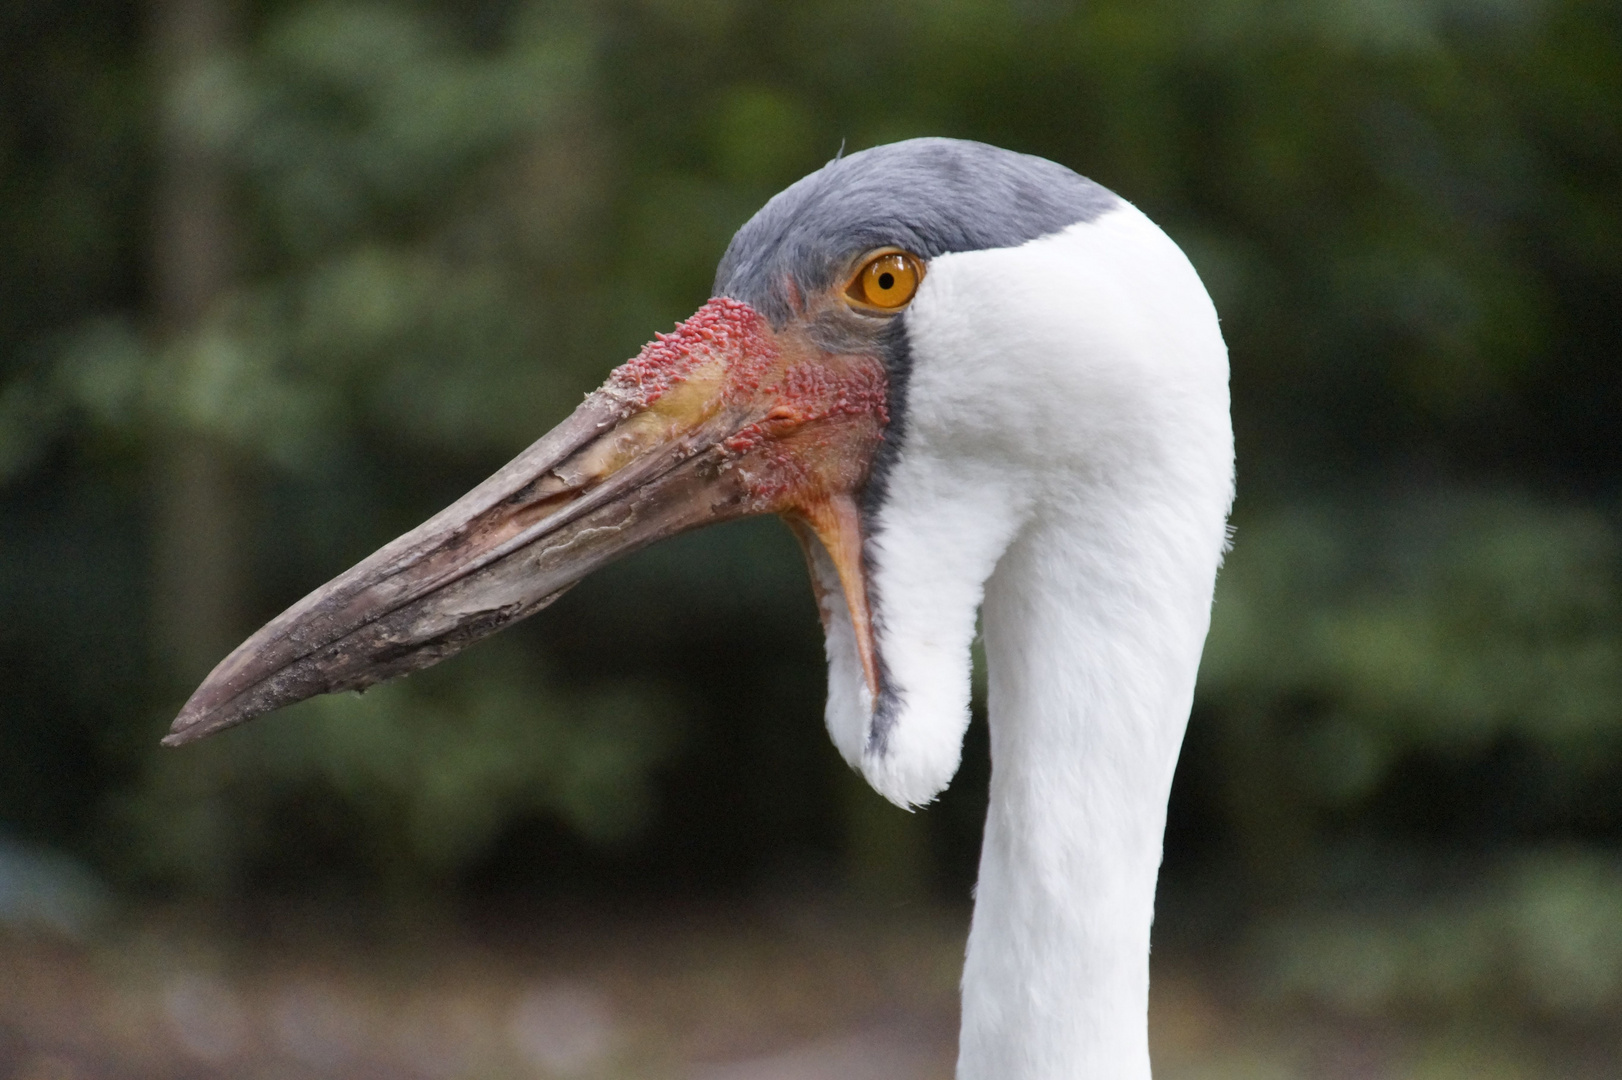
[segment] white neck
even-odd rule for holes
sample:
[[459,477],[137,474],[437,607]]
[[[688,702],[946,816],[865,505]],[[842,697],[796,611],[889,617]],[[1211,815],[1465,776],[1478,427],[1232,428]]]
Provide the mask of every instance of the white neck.
[[1146,1024],[1149,931],[1169,787],[1191,700],[1233,488],[1226,355],[1213,306],[1186,258],[1147,218],[1125,204],[1100,218],[1021,246],[936,257],[906,317],[912,356],[905,429],[863,552],[889,695],[881,712],[862,694],[861,668],[831,566],[824,568],[830,674],[827,722],[835,743],[876,789],[900,805],[921,805],[936,796],[955,772],[969,712],[969,654],[978,609],[983,615],[989,664],[993,774],[977,901],[964,975],[959,1080],[1145,1080],[1149,1075]]
[[1147,1017],[1150,926],[1169,789],[1191,701],[1196,670],[1208,620],[1211,566],[1188,556],[1174,530],[1158,529],[1152,509],[1134,515],[1117,504],[1096,516],[1077,509],[1033,522],[1006,552],[988,583],[984,608],[993,768],[976,903],[963,978],[963,1020],[958,1073],[960,1080],[1148,1079]]

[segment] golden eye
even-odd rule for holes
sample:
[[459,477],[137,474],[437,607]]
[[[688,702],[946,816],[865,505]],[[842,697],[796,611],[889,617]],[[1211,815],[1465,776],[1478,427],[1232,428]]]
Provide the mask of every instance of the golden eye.
[[857,274],[846,291],[852,299],[871,307],[888,311],[898,310],[912,299],[922,275],[922,267],[914,256],[903,252],[892,251],[882,253],[870,259]]

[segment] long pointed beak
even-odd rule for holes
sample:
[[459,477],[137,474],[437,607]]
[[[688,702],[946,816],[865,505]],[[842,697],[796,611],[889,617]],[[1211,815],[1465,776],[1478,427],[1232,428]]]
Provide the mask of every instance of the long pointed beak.
[[665,537],[707,524],[770,511],[787,516],[806,545],[819,543],[833,565],[855,628],[868,687],[876,701],[879,682],[861,560],[861,530],[854,504],[887,421],[884,366],[875,356],[825,353],[794,325],[776,331],[746,304],[719,297],[617,370],[569,418],[456,503],[296,603],[227,656],[189,699],[163,742],[177,746],[320,693],[357,689],[434,663],[544,607],[596,568]]

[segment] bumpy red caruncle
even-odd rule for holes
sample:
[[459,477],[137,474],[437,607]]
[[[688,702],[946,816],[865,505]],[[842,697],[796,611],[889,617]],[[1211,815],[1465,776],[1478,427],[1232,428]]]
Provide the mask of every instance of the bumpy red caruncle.
[[637,356],[613,370],[607,385],[636,408],[650,407],[700,364],[710,359],[719,359],[728,365],[729,383],[736,390],[757,388],[759,376],[778,359],[778,348],[766,320],[748,304],[725,297],[716,297],[707,302],[670,334],[660,334],[641,349]]
[[830,354],[815,345],[803,326],[792,323],[777,331],[750,305],[723,296],[711,300],[669,334],[659,336],[611,375],[606,388],[633,410],[670,407],[676,391],[691,379],[702,379],[704,399],[684,401],[671,416],[686,413],[689,423],[706,422],[700,418],[732,418],[741,425],[719,441],[754,510],[786,512],[860,487],[888,420],[886,374],[882,360],[874,354]]

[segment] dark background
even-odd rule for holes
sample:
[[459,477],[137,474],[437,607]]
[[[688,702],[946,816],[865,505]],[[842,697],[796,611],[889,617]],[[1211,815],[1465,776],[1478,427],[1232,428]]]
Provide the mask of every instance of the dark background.
[[939,805],[912,817],[889,808],[848,773],[823,735],[821,636],[797,551],[778,522],[748,522],[678,539],[598,574],[534,620],[431,671],[365,695],[315,701],[179,753],[155,744],[190,689],[235,642],[302,594],[440,508],[558,421],[613,366],[702,303],[728,237],[768,196],[837,153],[923,133],[978,139],[1060,161],[1133,200],[1186,249],[1214,296],[1231,352],[1240,473],[1235,533],[1173,802],[1157,940],[1202,956],[1219,946],[1284,999],[1395,1012],[1503,1006],[1586,1024],[1622,1010],[1622,440],[1622,6],[1592,0],[835,2],[447,3],[10,0],[0,4],[0,876],[0,918],[22,926],[39,889],[72,933],[175,903],[220,911],[292,898],[345,908],[464,912],[552,904],[713,903],[783,891],[962,906],[973,878],[988,762],[979,717],[958,779]]

